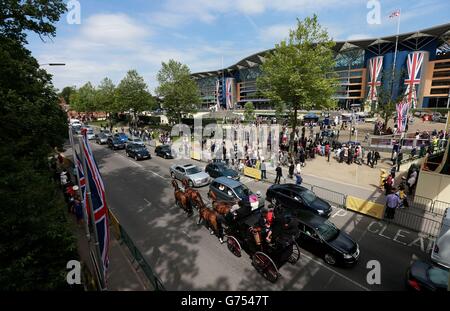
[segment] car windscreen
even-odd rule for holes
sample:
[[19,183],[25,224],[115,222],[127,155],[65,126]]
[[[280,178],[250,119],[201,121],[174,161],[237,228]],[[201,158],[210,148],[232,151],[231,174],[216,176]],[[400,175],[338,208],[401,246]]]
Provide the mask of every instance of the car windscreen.
[[326,241],[329,241],[335,239],[339,233],[339,231],[334,224],[328,221],[325,221],[324,223],[320,225],[317,229],[322,238]]
[[428,269],[427,273],[429,278],[434,284],[439,285],[443,287],[446,287],[448,283],[449,277],[449,272],[439,268],[432,267]]
[[250,196],[252,193],[249,188],[242,184],[234,188],[234,190],[238,197],[242,199],[242,198]]
[[301,195],[304,201],[305,201],[309,204],[316,200],[316,196],[313,192],[309,190],[306,190],[302,192]]
[[139,152],[144,152],[148,151],[146,147],[142,146],[139,146],[135,147],[135,150]]
[[186,173],[189,175],[197,174],[198,173],[202,172],[201,169],[200,169],[197,167],[192,167],[194,168],[190,168],[186,169]]

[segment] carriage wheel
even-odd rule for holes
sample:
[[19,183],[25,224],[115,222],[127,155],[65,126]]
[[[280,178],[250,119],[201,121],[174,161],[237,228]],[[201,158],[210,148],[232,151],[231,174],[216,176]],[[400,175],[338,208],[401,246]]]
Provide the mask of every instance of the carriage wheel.
[[241,257],[241,248],[240,244],[236,238],[232,236],[228,236],[227,239],[227,246],[228,248],[235,256],[240,257]]
[[300,258],[300,249],[297,243],[295,242],[293,242],[292,248],[292,252],[289,258],[288,257],[288,262],[292,264],[295,264]]
[[270,282],[275,283],[277,280],[279,276],[278,270],[275,264],[269,256],[262,252],[256,252],[253,256],[252,263],[258,272],[263,275],[263,277],[270,281]]

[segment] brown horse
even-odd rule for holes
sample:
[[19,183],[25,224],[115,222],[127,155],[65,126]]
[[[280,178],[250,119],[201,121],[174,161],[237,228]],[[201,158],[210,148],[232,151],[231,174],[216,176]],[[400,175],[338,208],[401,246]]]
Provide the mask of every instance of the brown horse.
[[232,204],[227,202],[219,202],[218,203],[216,194],[212,191],[209,191],[209,197],[210,197],[212,201],[212,205],[215,211],[216,210],[219,214],[223,215],[227,215],[229,213],[232,206]]
[[197,202],[198,198],[199,195],[200,197],[200,193],[196,190],[191,187],[189,187],[189,184],[187,180],[183,180],[182,183],[184,187],[184,192],[191,204],[191,206],[195,207],[197,210],[199,209],[197,205],[197,204],[194,203]]
[[176,202],[176,205],[183,209],[184,211],[188,213],[188,216],[191,216],[193,212],[191,203],[188,197],[179,187],[177,182],[174,178],[172,181],[172,185],[174,188],[174,194]]
[[199,210],[199,218],[197,224],[201,224],[202,220],[205,220],[207,227],[210,231],[211,234],[215,234],[219,239],[220,243],[223,243],[223,230],[222,225],[218,218],[216,211],[209,209],[205,204],[200,194],[199,196],[195,196],[195,200],[193,203],[198,206]]

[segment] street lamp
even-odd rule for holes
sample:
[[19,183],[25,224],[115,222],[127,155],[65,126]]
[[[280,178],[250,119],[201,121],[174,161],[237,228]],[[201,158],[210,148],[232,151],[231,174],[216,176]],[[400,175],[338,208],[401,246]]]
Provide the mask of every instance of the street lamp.
[[39,64],[39,66],[46,66],[44,65],[51,66],[64,66],[67,64],[63,63],[45,63],[43,64]]

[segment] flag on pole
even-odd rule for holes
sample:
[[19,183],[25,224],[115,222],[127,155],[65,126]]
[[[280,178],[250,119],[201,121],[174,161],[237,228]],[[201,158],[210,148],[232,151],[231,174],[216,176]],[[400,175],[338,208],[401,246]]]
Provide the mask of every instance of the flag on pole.
[[406,102],[401,102],[396,105],[397,115],[397,131],[401,133],[405,131],[407,123],[407,118],[409,110],[410,105]]
[[84,175],[82,163],[80,158],[77,152],[75,151],[74,150],[76,158],[75,165],[78,172],[80,187],[82,195],[82,204],[84,209],[85,207],[88,217],[90,217],[90,213],[89,206],[87,198],[86,185],[86,180]]
[[86,161],[87,176],[87,180],[89,184],[89,189],[91,193],[92,210],[93,210],[95,225],[97,232],[98,239],[102,262],[103,264],[104,279],[106,280],[106,273],[109,263],[109,258],[108,254],[109,248],[109,237],[110,239],[109,231],[108,208],[106,202],[105,190],[102,178],[99,171],[98,166],[95,160],[86,135],[86,129],[83,132],[82,144],[83,154]]
[[393,11],[389,16],[389,18],[393,18],[401,16],[400,15],[400,10],[396,9],[398,10]]

